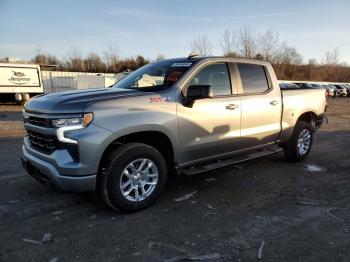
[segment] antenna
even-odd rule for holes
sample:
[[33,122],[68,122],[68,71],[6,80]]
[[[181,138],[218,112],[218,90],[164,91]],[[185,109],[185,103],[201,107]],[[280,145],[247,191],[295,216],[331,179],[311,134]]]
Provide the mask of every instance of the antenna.
[[196,57],[198,57],[199,56],[196,51],[193,51],[189,54],[188,59],[190,59]]

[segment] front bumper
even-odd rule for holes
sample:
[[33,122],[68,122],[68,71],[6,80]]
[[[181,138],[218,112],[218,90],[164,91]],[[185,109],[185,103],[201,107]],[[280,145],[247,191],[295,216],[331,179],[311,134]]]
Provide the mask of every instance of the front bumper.
[[[50,184],[57,189],[64,191],[76,192],[91,191],[95,189],[97,176],[100,160],[105,149],[110,142],[107,138],[110,138],[111,132],[92,124],[87,128],[79,130],[66,132],[68,136],[78,141],[79,159],[73,159],[67,148],[57,148],[51,153],[42,152],[32,145],[28,136],[24,137],[22,152],[22,162],[24,167],[31,176],[44,183]],[[26,131],[27,130],[47,135],[55,135],[53,128],[46,128],[25,124]]]
[[23,166],[27,173],[42,183],[51,185],[56,189],[61,191],[76,192],[94,191],[96,182],[96,175],[70,176],[64,175],[59,173],[55,166],[48,162],[44,161],[33,155],[29,154],[23,145],[23,153],[21,158]]

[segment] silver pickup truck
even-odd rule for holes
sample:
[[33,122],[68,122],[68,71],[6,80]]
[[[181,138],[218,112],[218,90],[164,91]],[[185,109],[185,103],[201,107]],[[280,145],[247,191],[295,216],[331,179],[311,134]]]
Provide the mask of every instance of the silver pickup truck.
[[27,133],[24,139],[22,161],[24,167],[30,175],[63,191],[90,191],[95,190],[101,194],[105,202],[116,210],[129,212],[142,209],[154,202],[166,185],[168,174],[194,174],[278,152],[283,150],[289,161],[302,161],[309,153],[312,147],[314,131],[320,127],[325,117],[326,105],[325,91],[320,89],[300,90],[281,90],[271,65],[267,62],[243,60],[219,57],[205,57],[189,56],[188,58],[170,59],[147,64],[126,77],[111,88],[93,89],[42,95],[35,97],[24,105],[24,125]]

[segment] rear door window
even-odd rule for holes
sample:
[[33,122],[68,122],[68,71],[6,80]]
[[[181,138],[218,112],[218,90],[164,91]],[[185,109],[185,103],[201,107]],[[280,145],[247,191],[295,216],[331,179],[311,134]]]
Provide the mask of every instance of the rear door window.
[[238,63],[238,67],[243,88],[243,93],[245,94],[262,93],[268,90],[269,86],[265,70],[265,67],[260,65],[250,64]]

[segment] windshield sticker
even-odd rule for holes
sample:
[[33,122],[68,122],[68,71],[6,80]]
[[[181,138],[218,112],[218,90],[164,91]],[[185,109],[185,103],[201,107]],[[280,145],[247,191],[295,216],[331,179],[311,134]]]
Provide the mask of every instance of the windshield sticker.
[[172,67],[188,67],[192,65],[192,63],[190,62],[184,62],[180,63],[175,63],[170,66]]

